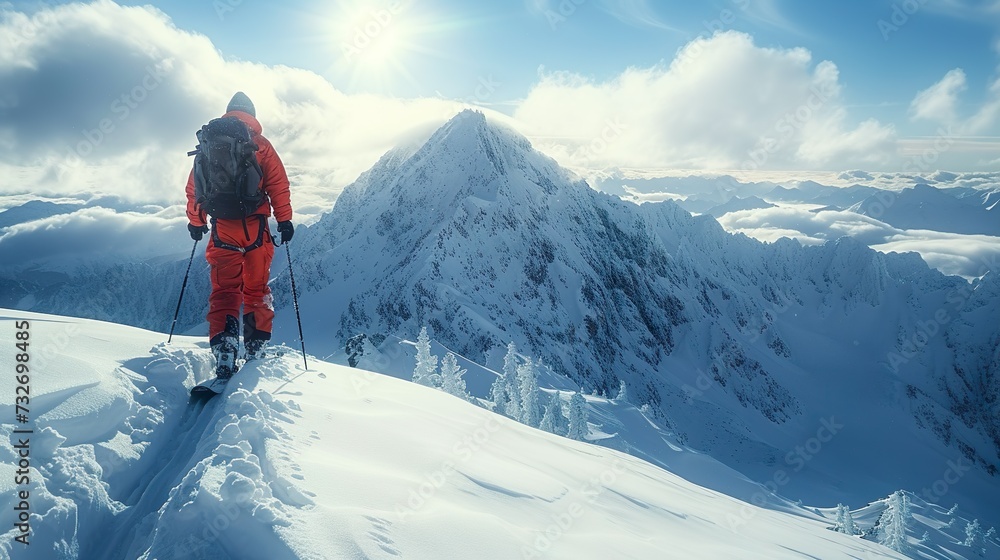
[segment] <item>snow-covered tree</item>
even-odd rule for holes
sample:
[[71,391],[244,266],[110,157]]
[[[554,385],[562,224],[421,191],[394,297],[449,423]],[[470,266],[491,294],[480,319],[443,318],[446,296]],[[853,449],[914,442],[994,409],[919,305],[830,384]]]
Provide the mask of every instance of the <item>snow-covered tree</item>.
[[842,504],[838,504],[836,519],[834,530],[838,532],[850,535],[855,535],[859,533],[858,528],[853,519],[853,515],[848,507]]
[[581,392],[574,393],[570,400],[569,409],[569,427],[567,437],[582,441],[589,432],[587,421],[587,415],[586,402]]
[[518,359],[516,347],[514,343],[510,342],[507,348],[507,353],[504,359],[503,371],[501,379],[504,397],[503,404],[496,403],[496,410],[503,413],[509,417],[516,420],[520,420],[521,416],[521,398],[520,389],[517,377]]
[[617,394],[613,400],[620,403],[628,402],[628,395],[625,381],[622,379],[620,382],[620,386],[619,390]]
[[493,402],[493,409],[495,413],[505,414],[508,399],[505,379],[504,379],[502,372],[494,381],[491,388],[491,399]]
[[413,372],[412,381],[419,384],[432,387],[436,387],[440,386],[440,376],[437,372],[438,366],[438,360],[437,356],[432,355],[430,349],[430,341],[426,326],[422,327],[417,340],[416,348],[417,352],[416,357],[416,365]]
[[539,427],[541,416],[541,412],[539,409],[538,396],[539,390],[537,376],[537,371],[534,364],[530,360],[518,367],[517,371],[520,396],[521,414],[520,421],[525,424],[532,427]]
[[953,528],[956,522],[956,514],[959,506],[956,502],[946,513],[948,521],[946,527],[949,528]]
[[465,400],[470,400],[465,381],[463,377],[467,371],[459,367],[456,356],[452,352],[448,352],[441,362],[441,389],[447,393]]
[[877,531],[878,542],[889,548],[898,552],[904,552],[906,545],[906,535],[911,516],[909,498],[903,491],[899,490],[892,494],[887,501],[887,506],[877,522],[878,532]]
[[963,544],[968,547],[972,548],[973,552],[980,555],[985,552],[985,541],[983,532],[978,520],[976,519],[969,523],[968,523],[965,530],[966,538]]
[[568,424],[562,408],[562,400],[558,391],[550,397],[539,425],[539,429],[561,436],[566,436],[568,432]]

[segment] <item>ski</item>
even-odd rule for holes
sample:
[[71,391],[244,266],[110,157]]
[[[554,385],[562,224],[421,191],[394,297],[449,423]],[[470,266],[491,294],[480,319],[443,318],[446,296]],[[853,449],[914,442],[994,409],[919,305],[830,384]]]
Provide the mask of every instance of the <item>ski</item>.
[[[194,386],[190,391],[192,399],[209,399],[224,392],[232,376],[228,378],[213,377]],[[257,357],[244,360],[239,360],[236,365],[236,371],[231,375],[235,376],[247,365],[264,362],[264,361],[282,357],[286,353],[282,350],[266,352]]]
[[190,392],[192,399],[208,399],[222,393],[225,389],[228,383],[231,378],[222,378],[214,377],[192,387]]

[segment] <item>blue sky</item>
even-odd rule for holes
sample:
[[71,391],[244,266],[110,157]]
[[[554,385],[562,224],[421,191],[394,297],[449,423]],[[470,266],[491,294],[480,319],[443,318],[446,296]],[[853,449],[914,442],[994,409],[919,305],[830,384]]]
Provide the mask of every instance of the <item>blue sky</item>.
[[[450,0],[376,1],[330,3],[302,0],[269,3],[237,0],[196,3],[176,0],[156,3],[179,27],[203,33],[228,57],[305,68],[321,74],[344,92],[371,92],[407,97],[440,95],[455,99],[472,95],[481,78],[491,78],[500,85],[496,100],[515,100],[525,96],[537,77],[540,66],[553,71],[570,71],[602,80],[612,78],[630,66],[649,67],[672,59],[678,49],[696,37],[723,28],[751,33],[760,47],[808,48],[816,62],[829,59],[840,68],[847,104],[866,108],[863,114],[899,123],[901,130],[919,134],[922,128],[907,125],[906,112],[915,92],[927,88],[953,68],[963,68],[968,81],[962,104],[972,107],[980,103],[997,71],[1000,12],[995,1],[885,0],[808,1],[774,0],[716,0],[705,2],[614,0],[492,0],[472,2]],[[366,64],[363,55],[350,60],[344,53],[368,35],[363,30],[380,28],[378,13],[395,5],[402,6],[383,28],[399,30],[400,39],[387,60]],[[373,45],[379,43],[381,31],[369,36]]]
[[[264,124],[304,166],[333,175],[338,186],[348,183],[390,147],[439,125],[465,105],[475,105],[507,121],[565,166],[602,170],[610,167],[750,172],[768,170],[987,171],[1000,166],[1000,0],[713,0],[701,2],[638,0],[372,0],[263,2],[259,0],[166,1],[149,4],[97,0],[84,3],[0,2],[0,164],[30,170],[56,184],[43,165],[61,158],[105,167],[109,174],[121,175],[119,160],[188,146],[193,128],[219,111],[235,90],[244,90],[257,102]],[[123,113],[114,102],[137,87],[145,101]],[[167,71],[161,88],[143,90],[151,67]],[[113,134],[94,133],[110,117]],[[313,141],[322,132],[326,146]]]

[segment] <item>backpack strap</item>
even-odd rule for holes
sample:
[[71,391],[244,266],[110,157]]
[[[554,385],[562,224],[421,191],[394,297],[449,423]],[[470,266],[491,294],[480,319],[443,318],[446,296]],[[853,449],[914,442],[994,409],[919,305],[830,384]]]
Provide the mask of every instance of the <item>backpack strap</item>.
[[[246,247],[229,244],[222,241],[219,237],[215,226],[216,222],[215,218],[211,218],[212,230],[212,239],[214,246],[223,249],[240,252],[245,254],[264,245],[265,233],[267,230],[266,217],[259,214],[254,215],[259,219],[260,225],[257,237],[254,243]],[[246,232],[246,225],[244,220],[244,228]]]

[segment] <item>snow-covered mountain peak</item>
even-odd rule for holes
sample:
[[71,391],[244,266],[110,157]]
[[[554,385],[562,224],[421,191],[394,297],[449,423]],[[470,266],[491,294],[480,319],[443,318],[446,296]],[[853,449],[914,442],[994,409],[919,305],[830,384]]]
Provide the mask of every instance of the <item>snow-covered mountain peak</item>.
[[[577,182],[551,159],[534,150],[527,138],[505,125],[488,120],[480,111],[464,110],[441,127],[417,150],[399,149],[390,151],[372,168],[346,189],[338,205],[344,211],[362,198],[378,206],[379,211],[427,206],[436,212],[434,224],[452,214],[467,199],[471,198],[483,203],[495,202],[498,197],[521,199],[540,189],[550,193],[559,186]],[[359,207],[352,212],[363,211]]]
[[[428,153],[443,152],[460,157],[475,152],[485,151],[487,154],[494,153],[507,156],[526,155],[534,151],[529,140],[518,132],[496,121],[489,121],[482,112],[470,109],[466,109],[456,115],[438,130],[424,146]],[[496,165],[502,165],[501,161],[490,161]]]

